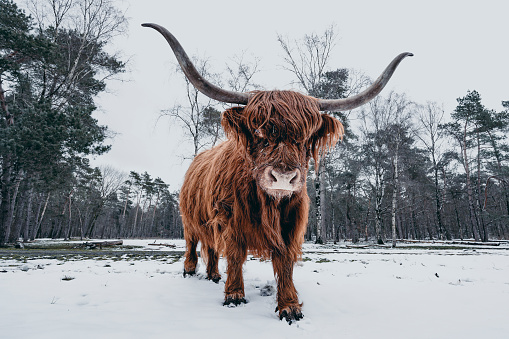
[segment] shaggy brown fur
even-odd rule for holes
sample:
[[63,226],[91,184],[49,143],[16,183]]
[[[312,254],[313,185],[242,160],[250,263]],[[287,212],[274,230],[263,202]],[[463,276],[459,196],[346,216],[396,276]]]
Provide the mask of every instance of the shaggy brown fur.
[[[318,163],[320,157],[342,137],[343,127],[338,120],[320,112],[316,99],[292,91],[257,91],[245,107],[236,107],[226,110],[222,116],[222,124],[228,139],[219,145],[196,156],[187,173],[181,190],[180,203],[186,242],[186,255],[184,275],[195,273],[198,258],[196,252],[197,242],[202,241],[201,255],[207,265],[208,279],[218,282],[221,278],[218,268],[218,257],[223,254],[227,260],[227,279],[225,287],[225,305],[245,303],[245,299],[242,266],[249,252],[264,258],[272,259],[274,272],[277,282],[277,301],[280,318],[286,318],[289,322],[302,318],[301,307],[293,281],[293,265],[301,257],[301,249],[308,220],[309,200],[305,186],[306,176],[311,156]],[[296,190],[291,192],[269,189],[264,181],[269,166],[280,171],[298,171]]]

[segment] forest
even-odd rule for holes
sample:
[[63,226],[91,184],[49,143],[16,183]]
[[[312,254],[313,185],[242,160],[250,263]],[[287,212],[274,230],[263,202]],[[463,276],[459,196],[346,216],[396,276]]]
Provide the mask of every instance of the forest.
[[[127,18],[109,0],[61,1],[30,1],[26,11],[10,0],[0,0],[0,246],[41,238],[182,238],[183,232],[178,205],[179,191],[171,191],[164,181],[149,174],[107,166],[93,168],[89,159],[109,152],[111,131],[91,116],[97,109],[97,96],[127,71],[127,61],[107,49],[114,39],[127,31]],[[424,240],[472,239],[480,241],[509,238],[509,144],[506,136],[509,126],[509,98],[499,98],[504,110],[496,111],[483,105],[482,94],[472,89],[456,100],[458,106],[448,113],[436,102],[415,103],[404,94],[387,90],[362,108],[349,112],[324,112],[340,118],[346,130],[344,138],[321,162],[317,171],[312,163],[308,181],[308,193],[311,199],[310,218],[306,237],[318,243],[343,240],[396,244],[397,239]],[[296,85],[303,93],[322,98],[339,98],[356,94],[372,80],[354,69],[329,69],[329,55],[337,35],[333,25],[321,35],[311,34],[295,41],[278,35],[278,41],[285,57],[280,64],[294,75]],[[220,124],[221,106],[203,97],[182,77],[186,100],[160,113],[182,127],[193,150],[191,157],[225,139]],[[225,72],[214,77],[232,90],[244,91],[264,88],[251,80],[259,70],[257,62],[239,58]],[[202,74],[213,74],[206,63],[196,59]]]

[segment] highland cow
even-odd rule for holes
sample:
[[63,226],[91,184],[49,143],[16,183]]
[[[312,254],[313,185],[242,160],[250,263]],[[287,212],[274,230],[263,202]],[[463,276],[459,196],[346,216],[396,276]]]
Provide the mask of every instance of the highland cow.
[[271,260],[277,283],[277,309],[280,319],[285,319],[290,323],[303,317],[297,292],[293,282],[293,269],[296,262],[301,256],[301,248],[307,226],[309,203],[306,187],[306,180],[310,159],[313,158],[317,166],[321,157],[343,137],[343,126],[337,119],[321,112],[349,110],[362,105],[372,99],[382,90],[403,58],[413,54],[404,52],[396,57],[377,80],[368,88],[356,96],[340,99],[319,99],[291,91],[261,91],[242,93],[227,91],[216,86],[201,77],[175,37],[163,27],[153,24],[142,24],[160,32],[171,46],[186,76],[199,91],[213,99],[223,102],[244,105],[227,109],[222,115],[221,122],[228,140],[197,155],[187,171],[180,195],[180,203],[186,246],[184,276],[195,274],[198,260],[197,245],[201,241],[201,256],[206,264],[207,278],[215,282],[221,279],[217,264],[220,256],[226,257],[227,265],[224,305],[237,305],[246,303],[242,269],[248,253]]

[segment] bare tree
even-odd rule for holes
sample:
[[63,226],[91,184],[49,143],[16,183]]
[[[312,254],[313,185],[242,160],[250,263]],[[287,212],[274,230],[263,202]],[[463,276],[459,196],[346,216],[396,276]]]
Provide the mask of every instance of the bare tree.
[[434,183],[436,216],[438,227],[438,235],[440,239],[446,238],[450,241],[451,237],[449,230],[444,224],[442,214],[443,208],[442,189],[439,182],[440,180],[439,175],[441,171],[440,166],[444,154],[442,148],[442,144],[444,140],[443,130],[438,127],[442,124],[444,119],[444,109],[434,102],[428,102],[424,105],[418,106],[418,118],[421,130],[422,133],[415,133],[424,146],[431,159],[433,167],[433,175]]
[[403,127],[409,124],[409,110],[410,102],[402,95],[390,92],[386,97],[379,96],[372,100],[367,107],[360,111],[362,122],[361,130],[364,140],[364,150],[367,162],[365,170],[370,182],[374,196],[375,228],[375,235],[378,243],[383,245],[382,228],[382,219],[383,209],[382,204],[387,184],[387,171],[391,169],[392,174],[393,192],[391,206],[392,243],[395,247],[396,231],[396,214],[400,167],[400,150],[403,140]]
[[392,196],[391,213],[392,247],[396,247],[396,216],[399,191],[399,185],[401,148],[405,142],[405,133],[410,122],[409,107],[413,105],[410,103],[403,94],[394,98],[392,126],[391,131],[392,131],[389,146],[391,150],[391,159],[393,178],[393,189]]
[[85,228],[81,232],[83,236],[91,237],[94,232],[98,218],[103,213],[107,201],[120,190],[121,187],[125,182],[127,178],[127,174],[110,166],[100,166],[98,172],[94,179],[88,183],[93,186],[89,189],[98,193],[92,201],[88,201],[86,205],[90,205],[88,213],[86,212],[84,224]]
[[244,50],[240,55],[236,55],[231,59],[231,63],[226,66],[228,76],[227,83],[230,90],[237,92],[246,92],[259,89],[262,87],[252,81],[255,74],[259,72],[259,58],[253,56],[253,61],[246,60],[246,53]]
[[[213,105],[215,104],[213,100],[203,95],[192,85],[184,74],[180,67],[176,66],[175,71],[181,76],[185,83],[186,95],[186,104],[177,103],[171,108],[163,111],[160,117],[167,117],[178,122],[182,127],[186,136],[193,141],[193,153],[192,157],[194,157],[203,149],[214,145],[218,139],[218,134],[210,135],[209,131],[206,124],[208,117],[209,121],[208,127],[219,133],[220,120],[219,111],[215,109]],[[218,79],[218,75],[210,73],[207,60],[201,59],[194,57],[193,62],[202,76],[208,79]],[[213,118],[217,115],[216,119]]]
[[319,83],[322,78],[329,61],[331,52],[335,45],[337,35],[335,26],[331,24],[320,37],[316,32],[310,35],[306,35],[300,40],[296,40],[292,43],[286,38],[278,34],[278,41],[285,54],[284,60],[285,64],[284,68],[294,74],[298,79],[297,84],[303,88],[308,94],[313,95],[316,91]]
[[[203,149],[214,146],[218,141],[224,137],[221,125],[221,113],[218,109],[216,102],[208,97],[202,94],[192,85],[184,74],[178,65],[176,71],[182,78],[185,82],[186,96],[186,104],[178,103],[171,108],[163,111],[160,117],[167,117],[178,122],[182,127],[186,136],[193,142],[193,153],[192,157],[194,157]],[[234,91],[243,92],[259,88],[259,86],[253,83],[252,78],[258,71],[258,58],[252,62],[246,61],[245,54],[233,58],[233,64],[227,65],[227,76],[225,81],[220,74],[211,73],[209,64],[207,60],[194,57],[193,62],[202,76],[220,85],[223,81],[227,83],[224,87],[229,88]]]
[[127,173],[120,171],[109,165],[103,165],[99,167],[101,174],[100,188],[101,196],[106,197],[110,196],[118,191],[123,184],[124,184],[128,177]]
[[[41,34],[49,35],[53,41],[60,46],[66,44],[67,48],[59,50],[59,57],[65,66],[60,69],[41,69],[43,82],[40,88],[39,99],[48,101],[56,108],[65,108],[73,98],[72,93],[76,91],[79,83],[84,79],[94,77],[100,82],[113,78],[125,66],[120,64],[115,65],[117,56],[97,55],[97,50],[114,37],[125,34],[128,22],[123,12],[117,9],[113,0],[27,0],[27,7],[36,21]],[[94,86],[98,83],[90,83],[90,88],[82,88],[83,92],[95,91]],[[59,33],[66,30],[65,36]]]
[[[97,41],[108,41],[114,37],[125,33],[127,29],[127,20],[124,13],[115,6],[113,0],[26,0],[27,6],[38,25],[40,30],[42,31],[50,27],[57,32],[62,29],[71,29],[76,30],[82,38]],[[84,45],[88,41],[82,41]]]

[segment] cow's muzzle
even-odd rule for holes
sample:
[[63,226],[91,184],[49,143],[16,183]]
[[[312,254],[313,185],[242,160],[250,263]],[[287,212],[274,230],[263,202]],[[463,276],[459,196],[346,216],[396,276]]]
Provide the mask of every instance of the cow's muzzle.
[[276,168],[272,166],[267,166],[262,175],[261,185],[264,190],[270,195],[278,197],[289,196],[301,190],[303,186],[301,170],[297,169],[288,171],[284,171]]

